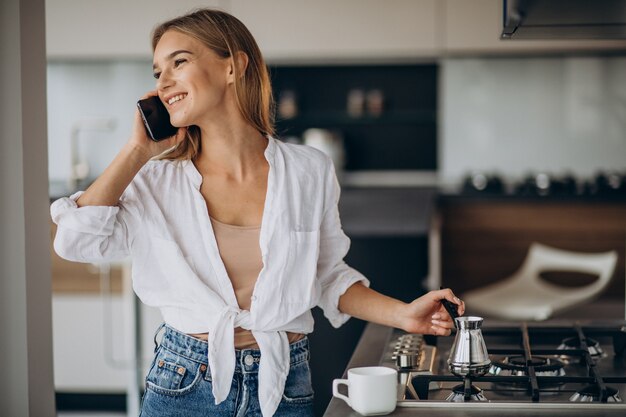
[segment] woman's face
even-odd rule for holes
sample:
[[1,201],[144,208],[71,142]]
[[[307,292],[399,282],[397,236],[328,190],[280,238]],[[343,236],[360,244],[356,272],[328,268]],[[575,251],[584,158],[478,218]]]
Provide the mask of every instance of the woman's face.
[[163,34],[155,49],[153,63],[154,75],[157,80],[157,88],[158,94],[170,114],[170,121],[174,126],[179,127],[202,124],[202,119],[218,113],[225,100],[230,80],[229,74],[231,60],[222,58],[198,40],[175,30],[169,30]]

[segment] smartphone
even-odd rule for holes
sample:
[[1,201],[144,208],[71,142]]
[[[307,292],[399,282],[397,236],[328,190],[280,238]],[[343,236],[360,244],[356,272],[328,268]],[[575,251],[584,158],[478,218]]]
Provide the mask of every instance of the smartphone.
[[170,137],[176,134],[178,128],[171,126],[169,114],[158,96],[153,96],[136,102],[143,120],[147,135],[154,141],[159,141]]

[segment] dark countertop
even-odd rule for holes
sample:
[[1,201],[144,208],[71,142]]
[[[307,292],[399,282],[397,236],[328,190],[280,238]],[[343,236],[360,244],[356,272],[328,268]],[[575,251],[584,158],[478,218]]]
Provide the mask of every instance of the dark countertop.
[[[564,417],[615,417],[624,415],[624,409],[585,410],[561,409],[521,409],[499,408],[487,409],[483,408],[471,409],[464,403],[455,403],[446,408],[398,408],[389,415],[401,417],[429,416],[462,417],[500,417],[504,415],[512,417],[539,416]],[[362,335],[351,359],[341,378],[346,378],[348,368],[378,365],[388,338],[392,329],[378,324],[369,323]],[[337,398],[332,398],[323,417],[362,417],[359,413],[352,410],[344,401]]]
[[402,236],[412,236],[427,235],[430,229],[431,217],[435,209],[437,194],[437,188],[421,187],[391,188],[352,188],[344,187],[342,191],[339,206],[343,229],[349,237]]
[[528,203],[562,203],[587,204],[610,203],[626,203],[626,193],[610,195],[588,195],[584,194],[572,195],[548,195],[544,196],[536,195],[510,194],[497,194],[474,192],[466,192],[468,193],[454,191],[438,190],[437,203],[449,204],[475,202],[487,202]]

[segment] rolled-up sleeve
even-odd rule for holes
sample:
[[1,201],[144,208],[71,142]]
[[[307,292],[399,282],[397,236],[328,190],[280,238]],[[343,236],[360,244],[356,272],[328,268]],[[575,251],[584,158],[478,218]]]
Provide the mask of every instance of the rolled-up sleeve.
[[59,256],[70,261],[96,263],[101,262],[122,260],[128,257],[130,252],[130,246],[133,235],[129,227],[133,217],[140,217],[141,208],[137,199],[132,198],[132,194],[128,189],[120,200],[118,206],[88,206],[78,207],[76,202],[84,191],[80,191],[68,197],[64,197],[53,202],[50,209],[53,222],[58,226],[54,240],[54,249]]
[[356,282],[360,282],[369,287],[369,280],[360,272],[346,264],[344,259],[350,247],[350,240],[343,231],[341,224],[338,207],[340,189],[332,162],[329,158],[325,186],[325,207],[324,214],[320,229],[320,251],[318,261],[318,278],[320,282],[322,292],[318,306],[322,308],[324,314],[334,327],[339,327],[349,319],[349,315],[341,312],[338,307],[339,299],[346,291],[351,286]]

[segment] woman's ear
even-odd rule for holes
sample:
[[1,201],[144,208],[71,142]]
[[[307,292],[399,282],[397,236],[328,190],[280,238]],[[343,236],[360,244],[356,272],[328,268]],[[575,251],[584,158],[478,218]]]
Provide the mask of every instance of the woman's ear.
[[240,78],[243,77],[248,64],[249,59],[247,55],[243,51],[239,51],[234,54],[230,61],[230,64],[228,68],[229,73],[228,74],[228,84],[231,84],[235,82],[235,72],[234,70],[236,65],[238,72]]

